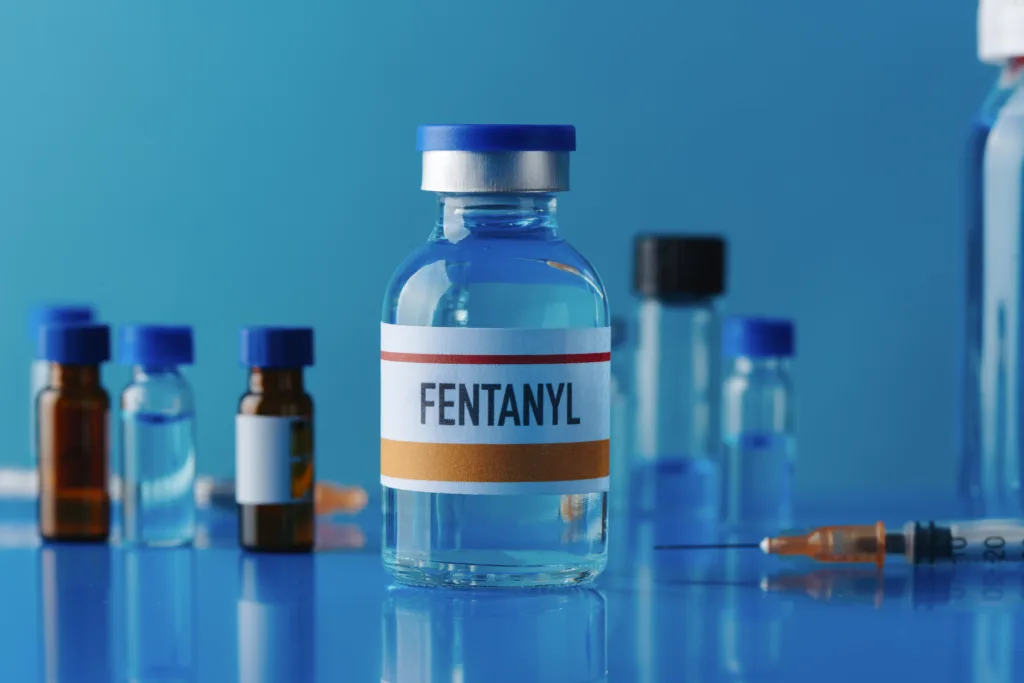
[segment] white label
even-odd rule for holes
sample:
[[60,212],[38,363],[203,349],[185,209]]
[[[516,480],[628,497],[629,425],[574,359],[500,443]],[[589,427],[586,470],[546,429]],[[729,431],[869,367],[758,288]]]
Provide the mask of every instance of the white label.
[[479,328],[435,328],[382,324],[381,393],[382,483],[393,488],[429,492],[491,494],[540,493],[582,493],[607,490],[607,457],[610,421],[610,328],[540,330]]
[[312,437],[310,421],[301,418],[269,416],[236,415],[236,499],[239,504],[281,504],[310,500],[312,495]]

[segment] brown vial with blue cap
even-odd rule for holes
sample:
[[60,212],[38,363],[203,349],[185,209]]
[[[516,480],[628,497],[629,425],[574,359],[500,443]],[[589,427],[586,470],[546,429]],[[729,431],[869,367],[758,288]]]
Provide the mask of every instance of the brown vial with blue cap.
[[236,500],[239,506],[239,543],[245,550],[271,552],[307,552],[313,549],[315,535],[314,482],[313,400],[305,390],[303,368],[314,365],[312,328],[250,327],[241,329],[240,361],[249,370],[248,390],[241,400],[236,421]]
[[109,537],[110,519],[110,501],[107,488],[108,474],[109,396],[100,383],[100,365],[110,357],[109,327],[105,325],[46,326],[40,329],[38,357],[50,363],[47,387],[40,392],[37,401],[37,440],[39,455],[39,494],[38,513],[40,534],[44,540],[67,541],[104,541]]

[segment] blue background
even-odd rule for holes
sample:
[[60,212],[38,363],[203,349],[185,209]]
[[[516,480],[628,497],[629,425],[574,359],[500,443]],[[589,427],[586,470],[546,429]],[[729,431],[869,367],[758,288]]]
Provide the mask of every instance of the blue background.
[[[723,232],[731,241],[730,310],[795,316],[799,324],[799,493],[953,491],[956,350],[961,294],[960,177],[968,124],[995,74],[975,60],[975,3],[963,0],[864,0],[854,3],[783,0],[572,2],[568,0],[347,2],[339,0],[141,3],[53,1],[0,4],[0,311],[10,322],[0,341],[0,413],[16,437],[24,433],[30,346],[24,335],[25,312],[40,299],[90,300],[113,322],[187,322],[198,326],[198,365],[191,374],[198,395],[201,471],[225,476],[233,468],[233,416],[245,377],[237,362],[237,327],[249,323],[312,324],[317,330],[318,366],[309,373],[319,412],[319,476],[375,486],[378,464],[378,327],[382,292],[399,261],[427,236],[434,217],[432,196],[420,192],[414,126],[427,122],[574,122],[579,136],[571,192],[561,203],[563,232],[603,273],[616,314],[628,313],[631,237],[638,231]],[[110,369],[107,389],[119,392],[128,373]],[[4,460],[27,465],[28,454],[14,446]]]

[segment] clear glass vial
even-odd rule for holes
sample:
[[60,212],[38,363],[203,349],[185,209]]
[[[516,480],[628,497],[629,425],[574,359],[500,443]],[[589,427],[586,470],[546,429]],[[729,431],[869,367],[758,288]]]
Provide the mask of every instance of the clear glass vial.
[[193,330],[187,326],[132,325],[120,328],[119,345],[119,363],[132,366],[132,379],[121,395],[122,532],[125,542],[133,544],[167,546],[191,543],[195,534],[195,506],[193,490],[196,472],[195,408],[192,389],[180,370],[182,366],[191,365],[194,359]]
[[384,524],[382,553],[385,566],[401,581],[425,585],[480,587],[570,585],[591,580],[606,566],[610,335],[606,293],[594,268],[559,234],[554,193],[568,189],[569,153],[575,149],[575,128],[568,126],[457,125],[421,127],[417,138],[423,155],[423,189],[438,194],[437,218],[427,243],[412,253],[397,270],[384,297],[382,320],[382,421],[381,462]]
[[721,385],[720,348],[720,297],[725,291],[726,269],[726,242],[718,236],[644,235],[635,240],[634,289],[638,296],[633,394],[634,461],[631,470],[630,499],[633,510],[639,513],[672,510],[672,514],[714,520],[718,510]]
[[792,488],[795,454],[795,400],[790,365],[795,352],[795,332],[793,322],[786,320],[735,317],[726,319],[723,334],[723,354],[730,359],[730,371],[724,382],[723,399],[724,484],[723,495],[723,517],[725,522],[753,530],[787,528],[792,522]]
[[40,330],[43,326],[83,324],[93,322],[95,313],[90,306],[74,304],[53,304],[34,307],[29,313],[28,333],[33,349],[33,360],[30,366],[29,383],[29,462],[33,466],[37,466],[38,450],[36,439],[37,420],[36,411],[36,402],[41,391],[49,384],[50,363],[38,355],[38,342]]
[[313,400],[305,390],[303,368],[314,364],[312,328],[251,327],[241,329],[240,361],[249,371],[247,393],[242,396],[236,418],[236,500],[239,506],[239,543],[245,550],[272,552],[307,552],[313,549],[315,534],[314,503],[314,461]]
[[40,329],[39,357],[51,363],[48,384],[37,398],[39,469],[39,497],[38,510],[40,534],[44,540],[75,541],[106,541],[110,531],[110,499],[108,491],[109,398],[101,383],[100,365],[110,357],[109,327],[105,325],[90,325],[47,326]]

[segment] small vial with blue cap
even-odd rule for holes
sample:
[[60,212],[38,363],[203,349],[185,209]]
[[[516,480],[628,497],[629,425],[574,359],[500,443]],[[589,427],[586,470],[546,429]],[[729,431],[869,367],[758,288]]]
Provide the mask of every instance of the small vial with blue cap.
[[304,385],[304,368],[314,364],[314,336],[312,328],[270,327],[247,327],[240,331],[240,361],[249,370],[248,391],[242,396],[236,418],[236,500],[239,506],[239,543],[245,550],[269,552],[307,552],[313,549],[315,534],[314,503],[314,404]]
[[38,350],[38,342],[40,329],[45,326],[90,323],[96,318],[92,306],[81,304],[51,304],[37,306],[31,309],[29,315],[28,334],[33,350],[33,360],[30,367],[29,410],[29,461],[34,467],[37,463],[36,424],[36,401],[39,394],[48,384],[51,363],[39,357]]
[[729,361],[730,369],[723,386],[723,486],[723,518],[726,523],[748,529],[775,529],[791,525],[792,489],[795,453],[795,401],[790,359],[795,355],[795,330],[792,321],[766,318],[733,317],[726,319],[723,330],[723,354]]
[[41,538],[48,541],[106,541],[110,530],[110,499],[108,491],[109,463],[109,397],[101,383],[100,366],[110,358],[109,326],[86,323],[82,325],[51,325],[40,328],[38,357],[50,363],[47,387],[40,392],[37,400],[39,488],[38,518]]
[[555,194],[569,189],[569,158],[577,143],[573,126],[523,125],[433,125],[419,127],[417,144],[422,154],[422,189],[438,194],[436,219],[429,239],[399,266],[384,296],[381,331],[381,476],[384,522],[382,555],[386,568],[402,582],[434,586],[522,587],[578,584],[593,580],[606,565],[606,521],[609,463],[611,334],[606,293],[595,268],[563,238],[557,218]]
[[129,325],[120,327],[118,357],[120,364],[132,366],[132,379],[121,395],[122,533],[125,543],[152,546],[174,546],[192,543],[195,533],[195,507],[193,489],[196,471],[195,407],[192,389],[180,369],[194,362],[193,330],[190,326]]

